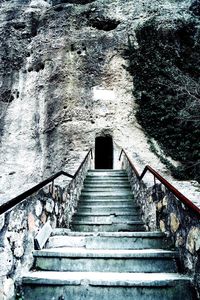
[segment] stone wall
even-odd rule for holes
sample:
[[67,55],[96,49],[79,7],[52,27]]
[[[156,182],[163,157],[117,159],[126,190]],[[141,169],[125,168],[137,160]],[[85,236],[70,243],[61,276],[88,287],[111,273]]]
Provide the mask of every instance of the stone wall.
[[6,300],[15,299],[15,284],[16,280],[20,280],[21,273],[30,269],[33,263],[32,251],[34,250],[34,238],[47,221],[49,222],[52,228],[61,227],[69,228],[71,218],[76,208],[83,184],[84,179],[87,171],[90,166],[90,158],[88,158],[75,179],[72,179],[64,188],[56,183],[62,180],[59,178],[36,193],[28,198],[20,204],[15,207],[10,211],[0,216],[0,259],[1,263],[0,268],[0,300]]
[[147,173],[147,180],[145,183],[145,176],[143,181],[139,181],[126,158],[123,155],[123,160],[122,165],[123,169],[127,170],[128,175],[135,198],[135,199],[141,207],[142,211],[142,218],[146,225],[146,230],[159,230],[165,233],[169,239],[169,244],[178,251],[180,260],[178,266],[180,272],[189,274],[194,277],[194,284],[200,297],[200,216],[184,204],[177,198],[162,184]]

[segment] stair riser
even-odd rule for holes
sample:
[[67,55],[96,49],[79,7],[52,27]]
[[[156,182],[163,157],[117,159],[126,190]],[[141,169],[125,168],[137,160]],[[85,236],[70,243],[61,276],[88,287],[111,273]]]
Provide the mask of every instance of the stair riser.
[[130,300],[136,299],[145,300],[181,300],[185,299],[190,300],[194,300],[191,290],[191,284],[186,284],[176,283],[174,286],[162,287],[135,286],[131,287],[118,287],[112,286],[108,287],[94,286],[88,285],[86,280],[85,284],[83,281],[82,285],[64,285],[66,286],[47,285],[43,286],[39,285],[24,285],[24,300],[51,300],[55,299],[74,300],[78,299],[97,300],[111,300],[109,299],[125,300],[123,299]]
[[122,175],[126,174],[127,175],[125,170],[123,170],[119,169],[121,170],[108,169],[110,170],[106,169],[93,169],[95,170],[90,170],[88,171],[88,175],[93,175],[97,174],[98,176],[99,172],[101,174],[110,174],[108,175],[117,174],[124,174]]
[[110,237],[108,238],[104,237],[98,238],[88,238],[88,244],[85,246],[89,249],[136,249],[134,250],[141,249],[149,249],[154,248],[161,249],[165,247],[166,246],[163,239],[159,239],[137,238],[116,238]]
[[129,193],[130,194],[124,194],[120,193],[122,194],[117,193],[119,194],[114,194],[111,192],[110,194],[106,193],[99,194],[95,193],[81,194],[80,200],[88,200],[92,199],[97,200],[116,200],[114,199],[119,200],[129,200],[127,199],[133,200],[133,195]]
[[83,212],[79,212],[79,210],[78,210],[75,215],[75,217],[80,217],[84,216],[89,217],[93,217],[91,216],[96,217],[94,216],[98,217],[102,216],[103,217],[115,217],[128,216],[132,216],[134,217],[140,215],[139,210],[133,211],[135,212],[129,211],[121,212],[115,213],[117,212],[110,213],[112,212],[106,212],[104,211],[96,213],[88,212],[88,213]]
[[137,273],[143,272],[149,273],[158,272],[156,273],[164,272],[168,272],[172,273],[177,271],[176,264],[174,260],[170,258],[168,259],[163,257],[159,258],[119,258],[115,259],[111,258],[94,258],[96,257],[88,258],[82,258],[76,257],[70,258],[62,257],[37,257],[36,259],[35,268],[40,270],[53,271],[86,272],[132,272],[130,273],[139,272]]
[[114,207],[108,207],[110,206],[103,207],[99,206],[96,207],[92,206],[94,207],[87,206],[89,207],[79,206],[77,212],[82,213],[96,213],[94,214],[103,213],[118,213],[125,212],[130,213],[139,214],[140,210],[131,206],[124,207],[120,207],[120,208],[115,205]]
[[108,222],[112,222],[116,223],[119,222],[134,221],[139,221],[141,220],[138,215],[136,216],[119,216],[115,217],[109,216],[79,216],[75,215],[73,218],[73,221],[77,221],[92,222],[103,222],[101,223]]
[[162,238],[152,238],[144,237],[146,238],[136,237],[92,237],[88,236],[84,237],[70,237],[65,236],[63,237],[51,237],[47,245],[47,248],[55,247],[84,247],[87,249],[122,249],[126,250],[130,249],[134,250],[141,249],[152,249],[150,248],[164,249],[166,245],[164,239]]
[[131,206],[133,208],[138,208],[138,206],[136,205],[134,205],[133,201],[129,200],[129,201],[124,200],[124,201],[119,200],[114,201],[104,200],[98,200],[94,201],[90,200],[85,200],[83,201],[79,201],[79,203],[78,207],[81,208],[84,206],[91,207],[103,206],[114,207],[118,206],[125,207],[129,207],[131,210]]
[[128,225],[124,224],[100,225],[73,225],[72,223],[72,229],[75,231],[92,232],[98,232],[111,231],[109,232],[129,231],[133,232],[134,231],[145,231],[145,229],[143,225]]
[[112,194],[118,191],[122,192],[123,193],[131,193],[131,191],[130,187],[123,187],[115,186],[117,187],[109,186],[101,186],[103,187],[99,186],[100,187],[96,186],[85,186],[83,190],[81,191],[84,193],[112,193]]
[[100,174],[96,173],[98,174],[89,174],[85,177],[88,179],[89,178],[95,179],[98,178],[96,179],[100,178],[107,179],[118,178],[116,179],[124,178],[128,178],[126,173],[111,174],[107,173],[106,175],[106,173],[102,174],[98,173]]
[[88,185],[93,185],[97,184],[102,185],[110,185],[110,186],[119,184],[124,185],[128,185],[129,183],[127,179],[126,178],[122,179],[104,179],[100,178],[98,179],[94,179],[90,178],[92,179],[85,179],[84,184],[85,185],[90,184]]
[[111,181],[84,181],[84,186],[89,187],[96,187],[94,186],[99,187],[97,186],[102,187],[108,187],[112,188],[113,186],[113,188],[118,187],[123,187],[130,188],[130,186],[129,182],[125,181],[113,181],[115,182]]

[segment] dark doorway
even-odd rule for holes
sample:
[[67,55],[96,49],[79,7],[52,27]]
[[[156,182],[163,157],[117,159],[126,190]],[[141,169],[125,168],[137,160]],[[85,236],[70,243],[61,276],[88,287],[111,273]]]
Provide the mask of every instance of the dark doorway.
[[97,137],[95,140],[95,169],[113,169],[113,144],[112,137],[108,136],[100,136],[102,137]]

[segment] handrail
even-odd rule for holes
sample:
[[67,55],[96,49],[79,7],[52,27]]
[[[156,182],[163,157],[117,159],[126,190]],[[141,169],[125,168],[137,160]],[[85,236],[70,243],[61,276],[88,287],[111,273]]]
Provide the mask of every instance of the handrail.
[[74,175],[74,180],[80,171],[86,160],[91,153],[91,159],[93,159],[93,154],[92,147],[88,152],[84,159],[77,170]]
[[125,149],[122,149],[119,157],[119,162],[121,159],[121,157],[123,153],[124,153],[131,166],[135,173],[138,179],[139,179],[140,176],[139,173],[135,167],[127,154],[124,150]]
[[142,179],[145,175],[147,171],[148,171],[153,174],[155,178],[156,178],[170,190],[180,201],[200,215],[200,208],[199,208],[190,200],[181,193],[171,184],[156,171],[151,167],[149,165],[145,166],[144,170],[142,172],[140,176],[139,173],[134,165],[131,161],[126,152],[122,148],[119,158],[120,161],[123,153],[124,153],[131,166],[139,181],[143,180]]
[[90,154],[91,154],[91,157],[93,160],[92,149],[90,149],[82,162],[77,170],[74,175],[72,175],[64,171],[60,171],[36,185],[28,190],[17,196],[5,203],[0,206],[0,215],[4,213],[12,208],[16,205],[20,203],[28,197],[30,196],[46,185],[54,180],[60,176],[63,175],[73,179],[75,179],[79,172],[82,167]]

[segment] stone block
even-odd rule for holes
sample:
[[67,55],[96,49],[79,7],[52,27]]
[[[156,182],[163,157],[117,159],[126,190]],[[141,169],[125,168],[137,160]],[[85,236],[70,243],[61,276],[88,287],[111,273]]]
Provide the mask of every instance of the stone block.
[[14,252],[14,256],[17,258],[21,258],[23,256],[24,252],[24,250],[23,245],[19,244],[16,244],[15,247]]
[[165,224],[163,220],[160,220],[160,228],[161,232],[165,232],[166,230]]
[[15,231],[7,233],[7,237],[9,238],[10,245],[12,245],[12,248],[14,256],[18,258],[22,257],[24,253],[24,235],[25,235],[24,231],[18,232],[13,232]]
[[7,242],[4,248],[2,246],[0,249],[0,262],[1,260],[0,269],[0,276],[4,276],[9,274],[13,267],[13,256],[10,248],[8,242]]
[[172,232],[175,233],[178,229],[180,225],[180,222],[177,216],[173,213],[171,213],[170,216],[170,227]]
[[8,230],[11,231],[14,229],[14,230],[18,228],[19,229],[26,229],[27,225],[26,220],[27,220],[26,216],[27,212],[26,210],[16,208],[11,211],[9,221]]
[[50,190],[50,185],[47,185],[43,187],[43,191],[47,196],[49,194]]
[[34,215],[30,212],[28,216],[28,228],[30,232],[31,232],[35,231],[36,227],[35,223],[35,219]]
[[55,213],[57,216],[59,212],[59,208],[57,202],[55,205]]
[[38,218],[42,213],[43,207],[40,201],[38,200],[37,200],[35,208],[35,213]]
[[50,198],[48,199],[47,199],[46,203],[45,208],[47,212],[52,213],[54,208],[54,201]]
[[175,243],[176,247],[179,247],[183,245],[184,243],[184,238],[179,234],[177,234]]
[[168,205],[168,201],[167,196],[165,196],[162,201],[163,207],[166,207],[166,209]]
[[153,200],[152,196],[149,196],[148,198],[148,202],[151,203],[153,202]]
[[42,215],[41,216],[41,221],[44,225],[46,223],[47,217],[45,212],[43,211]]
[[5,300],[13,300],[15,299],[15,295],[14,282],[11,278],[6,278],[3,283],[3,297],[0,299]]
[[161,210],[163,206],[163,202],[161,201],[160,200],[157,204],[157,207],[158,211],[162,211]]
[[200,228],[196,227],[192,227],[194,228],[191,228],[187,237],[186,247],[188,251],[189,250],[190,253],[193,254],[199,250],[200,248]]

